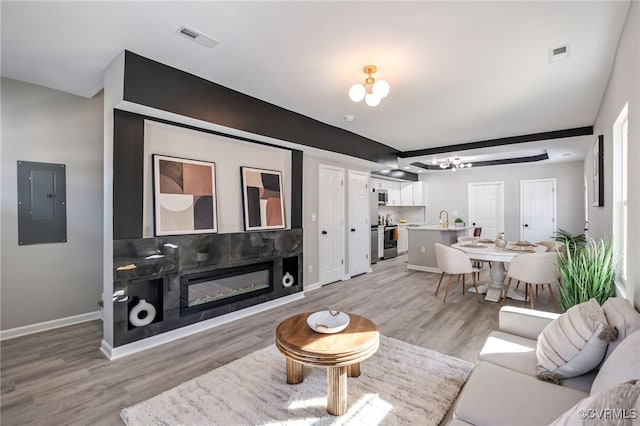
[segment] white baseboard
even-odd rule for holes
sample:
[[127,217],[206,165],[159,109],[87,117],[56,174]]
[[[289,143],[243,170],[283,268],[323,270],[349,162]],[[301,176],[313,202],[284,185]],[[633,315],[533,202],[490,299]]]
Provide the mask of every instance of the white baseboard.
[[64,318],[38,323],[0,331],[0,341],[45,331],[75,324],[100,319],[102,319],[101,311],[96,311]]
[[408,264],[407,269],[415,270],[419,271],[437,273],[439,274],[443,272],[442,271],[435,267],[424,266],[420,265],[416,265]]
[[304,292],[306,292],[316,290],[321,288],[323,286],[318,282],[311,284],[304,284]]
[[102,340],[100,350],[109,360],[114,360],[145,350],[203,331],[243,318],[304,298],[304,292],[299,292],[288,296],[283,297],[256,305],[243,309],[173,330],[114,348],[107,342]]

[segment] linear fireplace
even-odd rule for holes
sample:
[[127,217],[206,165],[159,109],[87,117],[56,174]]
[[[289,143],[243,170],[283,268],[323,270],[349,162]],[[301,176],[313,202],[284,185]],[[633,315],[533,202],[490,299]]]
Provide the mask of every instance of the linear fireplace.
[[273,291],[273,262],[266,262],[250,265],[219,269],[181,276],[180,295],[180,316],[210,309],[222,305],[253,297]]

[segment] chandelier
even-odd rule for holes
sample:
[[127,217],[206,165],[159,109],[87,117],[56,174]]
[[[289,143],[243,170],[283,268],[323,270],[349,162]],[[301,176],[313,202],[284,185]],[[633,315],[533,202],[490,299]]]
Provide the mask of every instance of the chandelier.
[[447,158],[443,160],[437,160],[435,159],[431,161],[434,165],[439,163],[439,167],[442,169],[449,169],[455,172],[460,169],[472,167],[472,163],[463,163],[459,157],[453,158]]
[[388,95],[390,88],[388,82],[384,80],[377,80],[371,75],[377,72],[377,67],[374,65],[366,65],[363,70],[368,76],[365,80],[364,84],[357,83],[351,86],[349,90],[349,97],[354,102],[359,102],[364,99],[365,103],[370,107],[374,107],[378,105],[382,99]]

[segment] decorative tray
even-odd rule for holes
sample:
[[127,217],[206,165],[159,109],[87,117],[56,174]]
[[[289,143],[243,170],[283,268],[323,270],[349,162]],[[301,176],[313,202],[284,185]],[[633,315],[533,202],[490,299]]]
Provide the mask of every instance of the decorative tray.
[[535,246],[537,245],[527,241],[517,241],[513,243],[514,246],[529,247],[537,247]]
[[533,246],[511,246],[513,247],[508,247],[504,248],[504,250],[513,252],[526,253],[533,253],[536,251],[531,247]]
[[473,243],[468,243],[460,245],[463,247],[474,248],[485,248],[488,246],[475,242],[471,242]]
[[307,318],[307,324],[312,330],[319,333],[330,334],[338,333],[343,330],[349,325],[350,317],[345,313],[337,311],[326,310],[313,313]]

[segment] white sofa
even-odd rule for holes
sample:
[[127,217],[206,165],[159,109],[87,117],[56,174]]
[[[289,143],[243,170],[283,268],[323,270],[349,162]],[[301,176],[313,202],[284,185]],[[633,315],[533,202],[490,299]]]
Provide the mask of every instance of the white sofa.
[[[560,314],[513,307],[503,307],[499,314],[499,330],[490,334],[479,356],[478,362],[462,390],[455,405],[450,425],[544,425],[552,423],[565,412],[578,411],[574,406],[582,401],[589,402],[594,381],[599,373],[597,368],[587,374],[563,380],[560,385],[546,382],[538,379],[536,348],[537,339],[542,330]],[[640,379],[640,331],[633,332],[640,329],[640,314],[624,299],[618,299],[609,304],[614,307],[611,315],[607,315],[607,321],[619,330],[619,340],[610,344],[605,360],[600,364],[602,376],[596,390],[600,394],[603,386],[613,388],[632,379]],[[629,336],[629,341],[617,356],[613,347],[620,347],[621,341]],[[640,397],[636,402],[636,409],[640,420]],[[636,415],[631,411],[625,411],[624,415]],[[613,361],[606,364],[608,357]],[[610,321],[609,316],[617,317]]]

